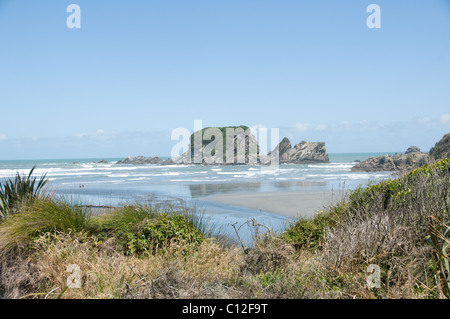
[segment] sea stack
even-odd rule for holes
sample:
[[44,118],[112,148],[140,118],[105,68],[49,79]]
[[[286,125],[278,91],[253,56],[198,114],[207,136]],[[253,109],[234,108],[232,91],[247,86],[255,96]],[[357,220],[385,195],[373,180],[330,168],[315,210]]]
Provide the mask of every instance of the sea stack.
[[320,163],[329,163],[329,157],[326,151],[325,142],[312,142],[302,141],[293,147],[292,147],[289,139],[285,137],[279,144],[271,153],[279,151],[279,160],[280,164],[297,164]]

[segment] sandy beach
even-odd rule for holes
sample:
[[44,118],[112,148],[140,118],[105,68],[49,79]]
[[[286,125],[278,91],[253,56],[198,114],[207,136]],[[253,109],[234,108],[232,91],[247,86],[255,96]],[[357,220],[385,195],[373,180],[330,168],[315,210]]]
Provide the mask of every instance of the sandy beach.
[[266,192],[251,192],[232,194],[222,194],[203,197],[203,201],[220,203],[228,205],[244,207],[251,209],[264,211],[292,218],[304,217],[308,217],[321,210],[328,205],[335,203],[341,200],[344,195],[344,191],[318,190],[307,190],[303,191]]

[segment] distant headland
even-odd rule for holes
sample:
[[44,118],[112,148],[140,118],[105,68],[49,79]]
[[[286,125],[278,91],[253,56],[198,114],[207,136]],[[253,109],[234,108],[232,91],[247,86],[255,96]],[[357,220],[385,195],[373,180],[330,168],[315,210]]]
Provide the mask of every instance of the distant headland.
[[[291,141],[286,137],[271,151],[266,155],[260,153],[260,147],[256,141],[256,137],[252,134],[247,126],[240,126],[234,126],[210,128],[205,128],[192,134],[188,150],[181,155],[175,158],[164,159],[158,156],[152,157],[139,156],[135,157],[131,156],[117,162],[116,164],[141,165],[147,164],[164,165],[184,164],[219,165],[262,165],[267,164],[267,159],[277,159],[278,164],[297,164],[330,163],[324,142],[313,142],[303,141],[292,146]],[[410,146],[404,153],[397,153],[393,155],[383,155],[376,157],[371,157],[353,166],[351,170],[357,172],[379,172],[383,171],[406,172],[438,160],[450,157],[450,132],[432,147],[429,152],[422,152],[418,146]],[[227,136],[227,130],[233,129],[235,134]],[[197,136],[202,136],[201,140],[196,140]]]
[[447,134],[438,142],[432,147],[428,153],[421,151],[419,147],[415,146],[411,146],[406,150],[405,154],[397,153],[394,155],[384,155],[376,157],[371,157],[366,160],[359,163],[352,167],[352,171],[377,172],[379,171],[406,172],[430,163],[436,160],[444,159],[450,157],[450,133]]

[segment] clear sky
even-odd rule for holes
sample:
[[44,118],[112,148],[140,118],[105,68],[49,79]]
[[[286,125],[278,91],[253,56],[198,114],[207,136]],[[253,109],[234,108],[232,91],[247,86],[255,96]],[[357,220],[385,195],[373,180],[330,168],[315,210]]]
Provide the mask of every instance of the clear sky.
[[[294,145],[302,140],[326,142],[328,153],[405,151],[408,146],[416,145],[426,152],[445,134],[450,132],[450,1],[442,0],[341,0],[108,0],[0,0],[0,159],[25,159],[145,156],[168,156],[176,141],[171,141],[171,131],[179,126],[193,130],[194,120],[202,120],[204,126],[244,125],[280,129],[280,138],[287,135]],[[381,7],[381,28],[368,29],[366,7],[373,2]],[[66,7],[73,3],[81,7],[81,29],[68,29]]]

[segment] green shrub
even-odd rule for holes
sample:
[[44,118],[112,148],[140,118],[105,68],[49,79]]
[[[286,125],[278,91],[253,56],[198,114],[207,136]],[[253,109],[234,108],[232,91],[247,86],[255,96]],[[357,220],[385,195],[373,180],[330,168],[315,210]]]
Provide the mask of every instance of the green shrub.
[[343,204],[330,209],[328,212],[322,212],[318,213],[312,218],[304,218],[299,220],[288,228],[282,233],[281,238],[292,244],[297,248],[305,248],[316,249],[320,247],[323,241],[326,229],[334,227],[346,206],[347,205]]
[[198,243],[204,238],[212,236],[212,233],[217,231],[215,225],[208,224],[203,215],[195,210],[184,205],[183,202],[178,203],[153,200],[145,203],[131,204],[115,209],[111,212],[95,217],[91,218],[90,232],[95,234],[99,238],[107,239],[112,237],[117,240],[118,247],[122,249],[125,254],[141,253],[145,251],[152,251],[158,248],[163,248],[171,242],[177,241],[179,242],[183,241],[189,245]]
[[172,215],[162,214],[155,220],[145,222],[142,229],[141,233],[130,241],[128,244],[128,248],[131,253],[135,252],[139,253],[145,251],[153,251],[158,248],[163,248],[174,243],[181,243],[190,246],[198,244],[202,242],[204,238],[200,231],[194,227],[194,226],[191,222],[187,221],[185,217],[181,215]]
[[126,233],[124,232],[138,233],[144,222],[149,219],[153,219],[158,216],[158,212],[153,207],[146,205],[137,204],[133,205],[127,205],[113,210],[113,211],[95,218],[95,222],[100,230],[105,232]]

